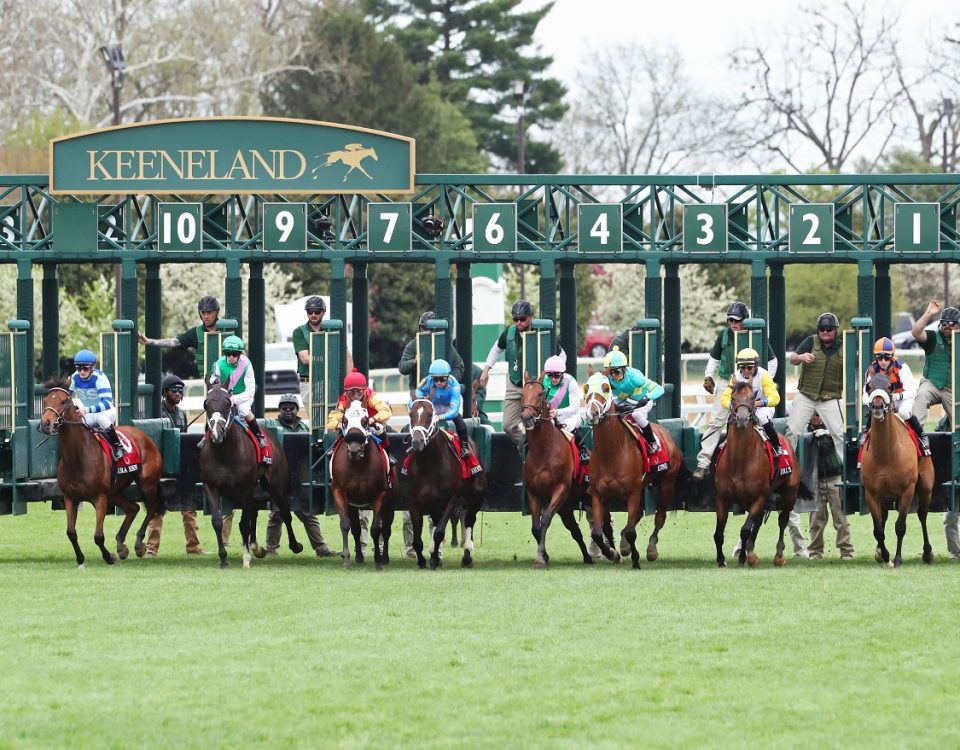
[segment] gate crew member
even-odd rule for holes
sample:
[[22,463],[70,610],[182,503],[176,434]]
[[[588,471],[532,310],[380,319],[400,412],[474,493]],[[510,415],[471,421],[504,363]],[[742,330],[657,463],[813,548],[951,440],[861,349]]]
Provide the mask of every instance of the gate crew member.
[[780,402],[780,397],[775,383],[767,370],[759,367],[759,355],[753,348],[745,348],[738,353],[736,359],[736,372],[722,392],[720,401],[724,411],[729,410],[732,397],[732,391],[735,384],[744,382],[752,385],[755,402],[757,423],[763,428],[776,456],[785,455],[772,421],[774,409]]
[[[697,459],[697,468],[694,473],[694,478],[699,479],[705,477],[709,470],[712,457],[727,422],[727,413],[721,402],[721,396],[734,374],[735,342],[735,332],[744,330],[744,319],[750,315],[747,305],[741,301],[734,301],[726,308],[727,326],[718,336],[710,352],[704,375],[703,387],[713,398],[713,406],[709,421],[701,438],[701,447]],[[771,378],[775,378],[778,367],[778,360],[768,342],[767,349],[767,370]]]
[[[461,391],[460,384],[452,374],[450,364],[445,359],[437,359],[430,365],[427,377],[422,380],[416,391],[416,398],[423,398],[432,402],[435,408],[435,419],[453,422],[461,444],[461,452],[464,459],[472,454],[466,425],[460,412],[461,400]],[[412,409],[412,399],[409,405]]]
[[[297,371],[299,379],[301,401],[309,411],[310,405],[310,385],[309,381],[310,351],[309,342],[311,333],[322,331],[321,324],[326,313],[326,304],[322,297],[314,295],[309,297],[305,303],[305,309],[307,316],[307,322],[293,330],[292,342],[298,361]],[[353,371],[353,363],[351,351],[348,346],[346,356],[346,372]]]
[[[889,391],[892,397],[894,411],[906,421],[917,435],[925,454],[929,456],[929,441],[918,418],[912,411],[918,388],[917,383],[908,364],[897,358],[895,345],[891,338],[883,337],[875,342],[873,349],[874,361],[867,367],[863,392],[864,403],[868,403],[872,389],[870,385],[872,379],[881,374],[886,375],[890,382]],[[859,442],[863,444],[871,423],[871,414],[868,409],[864,431]]]
[[222,346],[223,356],[214,364],[213,373],[221,384],[231,395],[231,400],[240,416],[244,419],[247,425],[256,438],[261,449],[267,449],[267,441],[251,409],[256,389],[256,383],[252,363],[244,354],[244,342],[235,334],[224,339]]
[[214,333],[218,331],[216,325],[219,315],[220,305],[216,298],[211,296],[204,296],[198,302],[198,311],[201,321],[201,325],[193,327],[173,338],[154,339],[148,338],[142,333],[138,333],[138,341],[145,345],[163,347],[182,347],[186,349],[192,348],[195,352],[198,371],[200,377],[204,377],[208,371],[205,369],[203,338],[205,332]]
[[112,388],[108,378],[102,370],[94,368],[97,358],[93,351],[82,349],[76,353],[74,359],[75,371],[70,380],[69,392],[79,403],[77,407],[85,425],[103,433],[111,447],[114,460],[120,460],[125,452],[115,428],[117,414],[115,409]]
[[791,403],[786,434],[795,450],[798,442],[814,413],[818,414],[832,438],[839,457],[843,460],[842,375],[843,370],[842,353],[842,343],[838,338],[839,320],[833,313],[825,312],[817,319],[817,333],[806,337],[790,356],[791,364],[800,365],[798,392]]
[[646,377],[640,370],[628,366],[626,356],[617,348],[606,354],[604,361],[604,371],[610,381],[613,397],[618,413],[625,415],[640,429],[653,454],[660,449],[660,445],[652,429],[647,416],[653,407],[654,401],[664,394],[663,387]]

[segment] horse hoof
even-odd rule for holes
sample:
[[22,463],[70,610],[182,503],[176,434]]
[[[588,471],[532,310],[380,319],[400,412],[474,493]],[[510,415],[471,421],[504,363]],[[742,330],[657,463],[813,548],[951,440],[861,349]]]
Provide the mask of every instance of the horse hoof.
[[431,570],[435,570],[441,566],[441,561],[437,558],[431,557],[429,562],[429,566]]
[[721,560],[720,559],[717,563],[717,564],[719,568],[723,568],[727,567],[725,561]]
[[632,560],[632,569],[637,570],[639,570],[641,566],[640,565],[639,556],[636,560]]
[[303,546],[300,542],[296,542],[290,545],[290,550],[295,554],[300,554],[303,550]]
[[129,555],[129,549],[125,546],[119,547],[117,553],[120,560],[126,560]]
[[621,540],[619,547],[619,552],[622,557],[626,557],[630,556],[632,552],[630,544]]
[[266,548],[258,546],[253,549],[254,556],[258,559],[263,559],[266,555]]
[[539,558],[535,560],[534,565],[535,569],[547,569],[548,565],[546,561]]
[[932,551],[923,553],[922,559],[925,564],[929,565],[933,563],[933,556]]
[[583,558],[583,563],[586,565],[594,565],[595,563],[594,559],[588,554]]
[[883,558],[882,553],[879,547],[875,549],[875,558],[876,562],[881,563],[883,563]]
[[611,557],[611,559],[614,564],[620,564],[622,560],[622,558],[620,554],[614,551],[612,559]]
[[651,545],[647,547],[646,556],[647,561],[652,562],[658,560],[659,555],[658,551],[656,547]]
[[244,570],[249,570],[251,566],[249,560],[244,560],[242,566]]
[[347,570],[351,569],[353,565],[352,561],[349,557],[343,558],[342,565],[343,569]]
[[146,550],[146,544],[136,544],[135,547],[135,552],[137,557],[140,558],[144,557]]
[[898,568],[901,567],[902,563],[902,559],[899,558],[895,558],[893,565],[894,568]]
[[114,565],[117,561],[117,557],[112,554],[110,554],[103,558],[107,565]]
[[83,563],[79,563],[77,567],[78,570],[85,570],[85,564]]
[[222,559],[220,563],[220,565],[221,569],[225,569],[229,567],[229,563],[226,559]]
[[777,567],[783,567],[786,561],[784,556],[781,554],[779,554],[774,557],[774,565]]
[[383,570],[383,565],[381,561],[377,561],[375,564],[375,568],[378,572]]
[[426,561],[425,559],[421,560],[418,560],[418,566],[421,570],[425,570],[427,566]]
[[464,568],[474,568],[474,561],[471,557],[465,556],[464,557],[461,562],[461,566]]
[[759,557],[753,552],[749,552],[746,558],[747,563],[751,568],[755,568],[759,563]]
[[889,568],[887,569],[892,569],[894,568],[894,564],[892,561],[888,561],[885,567]]

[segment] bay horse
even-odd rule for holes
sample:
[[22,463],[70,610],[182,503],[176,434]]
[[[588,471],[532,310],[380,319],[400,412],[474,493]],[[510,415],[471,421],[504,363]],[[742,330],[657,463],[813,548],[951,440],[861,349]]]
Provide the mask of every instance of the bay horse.
[[394,514],[395,490],[388,482],[389,462],[370,438],[368,412],[356,399],[344,412],[340,428],[342,438],[331,459],[332,472],[331,489],[340,520],[340,526],[343,538],[342,563],[345,568],[350,567],[350,555],[348,547],[348,534],[352,531],[355,543],[356,562],[362,563],[364,559],[360,542],[360,529],[359,508],[373,507],[373,518],[370,530],[377,571],[390,562],[388,546]]
[[273,450],[273,464],[265,465],[257,461],[257,450],[246,431],[234,418],[230,393],[217,383],[210,385],[204,401],[207,434],[199,453],[200,474],[206,500],[211,512],[213,527],[217,538],[219,559],[222,569],[228,567],[226,548],[223,543],[220,498],[225,496],[234,507],[242,510],[240,530],[243,547],[243,568],[250,568],[251,552],[258,558],[263,558],[267,552],[256,542],[257,504],[254,498],[254,491],[258,482],[269,494],[272,502],[279,511],[287,531],[290,549],[297,554],[304,548],[296,539],[292,526],[289,499],[289,471],[284,452],[274,435],[269,430],[262,430]]
[[917,514],[923,534],[923,562],[929,564],[933,561],[932,548],[929,541],[926,520],[932,497],[935,472],[931,457],[918,455],[907,425],[897,416],[889,390],[889,379],[884,375],[878,375],[870,380],[869,408],[871,416],[869,436],[861,457],[861,479],[867,504],[873,520],[874,534],[877,542],[876,557],[878,562],[890,564],[890,555],[885,543],[885,525],[888,513],[887,498],[893,498],[897,501],[898,516],[895,527],[897,542],[896,553],[892,565],[898,568],[902,563],[902,544],[906,529],[906,518],[916,493],[918,500]]
[[[105,562],[110,565],[129,556],[129,550],[125,543],[126,534],[139,510],[138,504],[124,497],[122,491],[135,480],[143,492],[146,515],[136,535],[135,550],[139,558],[147,552],[143,540],[147,523],[163,511],[158,491],[162,468],[162,457],[155,443],[142,431],[133,427],[117,427],[117,431],[129,439],[139,450],[142,462],[138,472],[113,475],[111,461],[90,429],[86,427],[68,390],[69,379],[48,381],[38,428],[42,434],[58,437],[59,457],[57,481],[63,495],[67,521],[66,534],[73,547],[78,567],[84,568],[85,558],[79,546],[76,525],[78,502],[86,500],[94,506],[96,514],[95,542]],[[121,508],[126,514],[116,535],[117,557],[106,549],[103,526],[106,513],[111,505]]]
[[807,499],[814,498],[809,489],[801,483],[799,465],[792,447],[784,440],[781,444],[793,460],[793,472],[770,480],[770,463],[764,441],[755,428],[758,424],[753,386],[748,382],[740,382],[733,385],[727,427],[726,445],[717,463],[715,471],[717,522],[714,537],[717,555],[716,560],[719,567],[726,566],[723,550],[724,532],[730,510],[734,503],[747,512],[747,518],[740,532],[741,544],[738,564],[742,567],[746,563],[754,567],[760,562],[754,548],[759,529],[763,522],[765,504],[777,493],[782,500],[778,518],[779,534],[774,562],[777,567],[784,565],[784,534],[790,514],[799,495]]
[[619,563],[620,554],[606,543],[602,530],[603,518],[609,514],[609,503],[614,500],[623,500],[627,507],[627,522],[621,533],[620,547],[625,549],[628,545],[633,568],[640,569],[639,554],[636,544],[636,526],[643,514],[643,491],[648,486],[657,486],[660,491],[654,521],[654,529],[649,539],[646,555],[648,561],[655,561],[659,555],[657,548],[659,533],[665,522],[666,514],[672,503],[678,477],[690,471],[685,468],[682,454],[667,430],[655,423],[650,423],[655,435],[667,452],[669,459],[669,468],[655,476],[644,472],[644,461],[640,446],[621,419],[613,410],[612,388],[604,373],[593,373],[583,387],[587,423],[593,427],[594,449],[591,455],[590,476],[590,490],[593,508],[593,521],[591,536],[606,558]]
[[549,405],[545,399],[546,390],[542,380],[527,378],[522,390],[521,420],[526,431],[527,447],[523,471],[524,483],[532,524],[531,531],[538,544],[535,562],[537,568],[546,568],[550,560],[545,547],[546,536],[554,515],[558,514],[580,549],[585,564],[594,564],[588,551],[574,513],[574,505],[586,491],[585,486],[573,479],[574,463],[569,442],[554,419],[549,419]]
[[[433,403],[429,399],[417,398],[410,408],[410,455],[406,467],[406,491],[413,530],[413,545],[420,569],[426,567],[422,539],[423,515],[428,514],[434,522],[433,538],[430,548],[430,568],[435,569],[441,565],[439,553],[447,525],[456,508],[458,500],[462,502],[464,510],[462,525],[462,567],[473,567],[473,528],[486,491],[486,473],[482,471],[467,479],[462,478],[460,461],[446,438],[440,434]],[[475,443],[470,439],[471,450],[477,455]]]

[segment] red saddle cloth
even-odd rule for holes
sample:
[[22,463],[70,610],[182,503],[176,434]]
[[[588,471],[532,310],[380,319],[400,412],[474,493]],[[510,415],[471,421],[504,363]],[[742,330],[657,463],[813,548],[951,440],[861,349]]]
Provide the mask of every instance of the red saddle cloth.
[[658,440],[659,446],[658,451],[650,453],[650,447],[640,431],[634,424],[624,419],[624,423],[633,437],[639,444],[644,461],[644,474],[650,473],[655,474],[669,470],[669,456],[665,447],[662,442]]
[[573,480],[584,484],[589,483],[589,461],[582,461],[580,452],[572,437],[568,439],[568,443],[572,452],[573,462]]
[[[484,471],[475,454],[471,453],[465,461],[463,457],[460,442],[458,437],[444,430],[439,430],[439,433],[443,435],[448,439],[450,447],[457,457],[460,463],[461,471],[461,478],[468,479]],[[412,454],[408,453],[404,460],[401,470],[401,474],[406,476],[412,458]]]
[[[773,447],[767,438],[766,434],[757,427],[757,433],[763,441],[763,445],[767,453],[768,460],[770,464],[770,472],[769,479],[771,482],[778,477],[789,475],[793,472],[794,466],[793,460],[786,450],[787,441],[783,435],[778,435],[780,445],[784,450],[783,454],[779,456],[774,456]],[[718,449],[716,461],[718,463],[722,454],[726,448],[728,442],[724,441]]]
[[121,444],[124,449],[124,456],[118,461],[114,462],[112,449],[109,443],[101,433],[97,432],[93,433],[102,447],[115,470],[116,475],[123,474],[134,473],[138,471],[142,463],[142,459],[138,447],[124,433],[117,429],[117,433]]
[[256,450],[257,462],[266,465],[271,465],[273,461],[273,454],[272,445],[268,438],[266,441],[266,449],[260,447],[257,438],[244,421],[237,417],[237,422],[243,427],[247,435],[251,440]]
[[[907,428],[907,431],[914,445],[917,457],[921,459],[925,455],[919,441],[919,439],[913,428],[908,423],[904,422]],[[858,460],[858,467],[862,459],[862,455],[870,439],[871,432],[868,429],[864,442],[860,447],[858,451],[857,462]]]

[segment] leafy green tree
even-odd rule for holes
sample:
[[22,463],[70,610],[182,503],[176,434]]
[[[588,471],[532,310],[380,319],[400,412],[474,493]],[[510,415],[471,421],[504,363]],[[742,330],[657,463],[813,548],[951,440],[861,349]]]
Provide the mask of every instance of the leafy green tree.
[[[362,5],[376,22],[400,44],[409,60],[416,64],[422,83],[434,80],[440,85],[444,99],[457,105],[467,116],[483,150],[508,164],[516,165],[518,157],[518,119],[522,111],[526,128],[549,129],[562,118],[567,108],[563,100],[566,90],[559,81],[545,74],[553,58],[534,53],[532,46],[535,29],[552,7],[552,1],[532,10],[520,10],[521,0],[362,0]],[[524,173],[558,172],[562,163],[556,148],[533,137],[526,137]],[[515,81],[523,82],[523,92],[516,96],[513,87]]]

